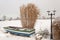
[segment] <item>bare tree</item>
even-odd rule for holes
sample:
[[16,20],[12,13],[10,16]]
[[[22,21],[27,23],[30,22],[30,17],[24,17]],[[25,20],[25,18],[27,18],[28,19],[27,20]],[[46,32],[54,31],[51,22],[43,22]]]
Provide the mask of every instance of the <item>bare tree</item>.
[[20,20],[19,16],[18,18],[17,16],[15,20]]
[[12,19],[14,18],[10,17],[9,21],[14,20]]
[[3,21],[5,21],[6,20],[6,16],[4,15],[3,17]]

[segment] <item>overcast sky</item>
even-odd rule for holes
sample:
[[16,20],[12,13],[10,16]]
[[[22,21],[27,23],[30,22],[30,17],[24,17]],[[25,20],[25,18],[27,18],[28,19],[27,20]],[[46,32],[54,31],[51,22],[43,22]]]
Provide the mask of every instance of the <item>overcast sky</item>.
[[47,17],[48,16],[46,11],[49,10],[51,11],[55,9],[57,12],[56,11],[56,16],[60,16],[60,0],[0,0],[0,17],[1,19],[3,15],[6,15],[8,17],[13,17],[14,18],[18,16],[19,18],[20,14],[20,9],[19,11],[20,6],[24,4],[27,5],[29,3],[33,3],[40,9],[40,13],[42,17],[43,16]]

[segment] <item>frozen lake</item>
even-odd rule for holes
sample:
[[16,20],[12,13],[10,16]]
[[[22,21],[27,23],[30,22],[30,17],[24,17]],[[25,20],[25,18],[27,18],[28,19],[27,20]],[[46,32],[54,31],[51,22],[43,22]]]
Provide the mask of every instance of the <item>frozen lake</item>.
[[[9,21],[5,20],[7,21],[0,21],[0,37],[2,37],[1,40],[2,40],[6,39],[4,40],[18,40],[16,39],[21,40],[33,40],[31,39],[35,40],[35,38],[34,37],[26,39],[28,38],[26,37],[14,36],[11,37],[11,35],[9,33],[10,37],[6,38],[8,37],[4,37],[9,34],[6,34],[2,32],[3,30],[2,26],[3,27],[12,26],[22,27],[21,22],[20,20],[15,20]],[[49,32],[50,34],[50,27],[51,23],[50,19],[41,20],[43,19],[39,20],[37,20],[34,27],[36,30],[37,33],[39,30],[40,29],[45,30],[43,29],[47,29]],[[43,39],[46,40],[51,40],[49,39]],[[15,39],[15,37],[16,37],[16,38]],[[4,38],[4,39],[3,39],[3,38]]]

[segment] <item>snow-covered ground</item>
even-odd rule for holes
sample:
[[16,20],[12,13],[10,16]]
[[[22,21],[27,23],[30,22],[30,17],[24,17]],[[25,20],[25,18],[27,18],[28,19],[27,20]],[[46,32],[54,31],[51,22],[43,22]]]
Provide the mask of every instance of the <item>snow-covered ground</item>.
[[[16,39],[21,40],[35,40],[35,38],[33,37],[30,38],[26,37],[16,36],[14,35],[6,34],[2,31],[5,30],[1,27],[13,26],[22,27],[21,22],[20,20],[15,20],[9,21],[5,20],[7,21],[0,21],[0,40],[18,40]],[[48,30],[50,34],[50,23],[51,25],[50,19],[41,20],[43,19],[39,20],[37,20],[34,27],[35,27],[37,33],[39,30],[40,29],[45,30],[43,29],[48,29]],[[47,39],[41,39],[44,40],[51,40],[49,38]],[[6,35],[11,35],[9,37]]]

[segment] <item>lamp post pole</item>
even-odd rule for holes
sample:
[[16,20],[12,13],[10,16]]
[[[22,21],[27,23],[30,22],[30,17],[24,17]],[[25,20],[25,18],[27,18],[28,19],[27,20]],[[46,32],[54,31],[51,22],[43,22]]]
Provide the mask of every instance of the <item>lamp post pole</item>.
[[[53,11],[54,12],[54,14],[53,13],[50,13],[50,11],[47,11],[49,16],[50,15],[51,16],[51,37],[50,38],[53,39],[53,35],[52,35],[52,19],[53,19],[53,15],[55,15],[56,10]],[[49,14],[50,13],[50,14]]]

